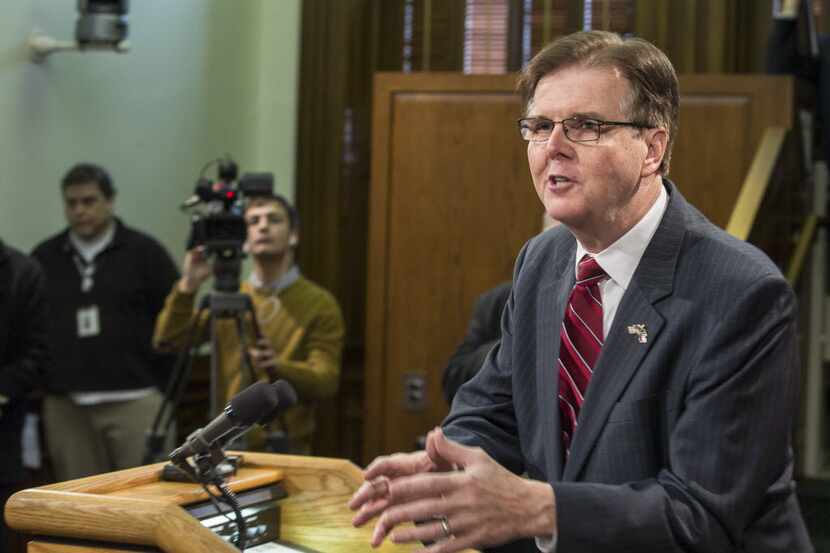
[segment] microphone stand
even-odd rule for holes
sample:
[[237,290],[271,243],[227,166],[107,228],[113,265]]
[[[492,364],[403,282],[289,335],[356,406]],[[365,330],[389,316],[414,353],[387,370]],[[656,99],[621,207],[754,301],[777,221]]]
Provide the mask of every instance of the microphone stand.
[[[218,440],[205,452],[192,455],[192,463],[185,457],[172,459],[172,463],[165,465],[162,476],[162,480],[173,481],[190,481],[200,484],[219,514],[224,512],[223,507],[219,503],[226,503],[234,513],[233,521],[237,527],[237,538],[234,543],[240,551],[244,551],[248,535],[247,526],[240,507],[238,499],[234,493],[227,485],[225,477],[235,473],[242,458],[237,456],[227,457],[219,444],[222,440]],[[212,484],[219,494],[215,494],[209,489]]]
[[[201,320],[207,312],[207,324],[210,329],[210,341],[211,347],[210,366],[209,419],[218,414],[219,396],[218,384],[219,376],[219,349],[216,325],[218,319],[235,319],[241,355],[241,367],[247,371],[251,383],[257,380],[249,353],[245,347],[244,316],[249,314],[255,340],[261,339],[262,335],[250,296],[239,292],[228,292],[214,290],[202,298],[200,305],[191,320],[190,332],[184,348],[180,353],[166,391],[164,399],[158,410],[152,426],[147,432],[145,451],[143,463],[148,464],[160,460],[167,436],[175,421],[175,411],[182,399],[192,371],[192,351],[196,345]],[[268,379],[273,382],[278,377],[268,368]]]

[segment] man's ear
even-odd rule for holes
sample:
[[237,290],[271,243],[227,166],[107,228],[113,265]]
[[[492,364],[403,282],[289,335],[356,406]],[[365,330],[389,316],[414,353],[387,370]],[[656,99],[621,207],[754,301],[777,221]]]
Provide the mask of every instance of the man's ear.
[[641,176],[647,176],[659,172],[664,156],[665,156],[668,143],[668,134],[666,130],[662,128],[647,129],[643,132],[647,133],[645,137],[648,150],[646,157],[643,162]]

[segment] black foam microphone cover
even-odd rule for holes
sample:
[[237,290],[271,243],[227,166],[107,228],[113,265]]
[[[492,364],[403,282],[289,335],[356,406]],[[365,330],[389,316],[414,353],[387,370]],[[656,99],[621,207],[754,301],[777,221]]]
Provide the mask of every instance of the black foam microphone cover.
[[273,411],[280,405],[281,399],[276,386],[265,382],[260,381],[253,384],[231,399],[228,406],[235,422],[241,426],[251,426]]
[[278,380],[270,385],[277,398],[276,404],[256,422],[262,425],[270,422],[281,412],[297,404],[299,399],[296,392],[291,384],[284,380]]

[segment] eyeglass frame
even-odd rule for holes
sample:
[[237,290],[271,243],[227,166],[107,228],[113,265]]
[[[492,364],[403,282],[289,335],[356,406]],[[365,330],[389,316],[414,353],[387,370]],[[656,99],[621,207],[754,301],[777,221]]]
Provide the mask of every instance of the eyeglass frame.
[[[557,121],[542,117],[528,117],[518,118],[517,123],[522,139],[526,141],[538,144],[542,144],[550,140],[550,136],[544,140],[536,140],[525,138],[522,132],[522,122],[530,120],[543,120],[551,123],[555,126],[550,131],[552,135],[557,125],[561,125],[566,138],[571,142],[578,143],[599,142],[603,132],[602,126],[627,126],[640,129],[646,129],[655,128],[654,126],[632,121],[609,121],[586,117],[573,116]],[[597,133],[597,137],[592,139],[580,140],[572,139],[568,134],[568,125],[564,123],[571,120],[584,121],[590,121],[598,124]]]

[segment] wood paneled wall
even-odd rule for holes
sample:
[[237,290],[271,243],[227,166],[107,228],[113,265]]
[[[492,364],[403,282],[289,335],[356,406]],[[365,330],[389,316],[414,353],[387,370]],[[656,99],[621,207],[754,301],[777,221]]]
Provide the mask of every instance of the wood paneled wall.
[[764,130],[768,126],[791,128],[793,124],[793,85],[790,77],[758,75],[685,75],[680,77],[681,104],[678,136],[675,143],[670,175],[688,200],[696,206],[718,225],[725,226]]

